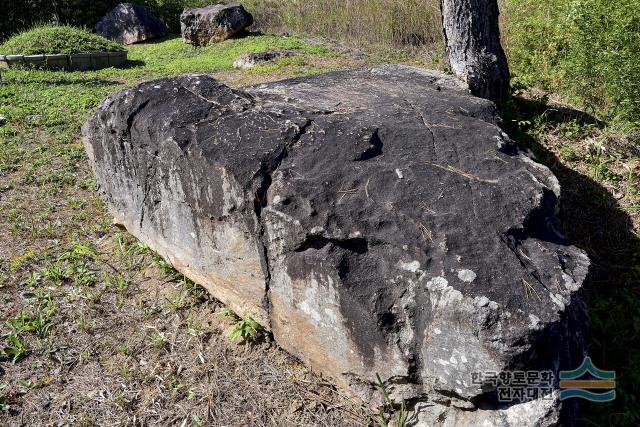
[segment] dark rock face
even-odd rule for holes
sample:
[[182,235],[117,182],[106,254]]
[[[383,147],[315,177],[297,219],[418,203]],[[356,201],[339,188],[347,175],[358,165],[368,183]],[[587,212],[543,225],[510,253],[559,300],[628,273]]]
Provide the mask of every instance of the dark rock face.
[[288,57],[295,55],[294,51],[284,51],[270,51],[255,53],[246,53],[242,54],[234,61],[233,66],[237,68],[245,69],[252,68],[256,66],[265,65],[274,62],[277,58]]
[[181,33],[185,42],[197,46],[205,46],[209,44],[222,41],[232,37],[242,31],[247,27],[253,24],[253,16],[243,8],[242,4],[234,3],[232,4],[220,4],[207,6],[202,8],[185,8],[180,17],[181,27]]
[[583,355],[588,320],[579,293],[590,262],[583,252],[565,242],[553,219],[560,189],[553,174],[512,143],[499,128],[494,104],[469,95],[455,79],[413,68],[396,66],[367,70],[332,73],[233,90],[206,76],[193,75],[145,83],[110,96],[84,127],[85,143],[105,200],[118,222],[242,315],[250,315],[271,330],[280,345],[368,402],[376,400],[375,373],[386,381],[395,396],[419,402],[413,423],[429,425],[480,425],[484,422],[506,425],[552,425],[561,416],[558,392],[524,403],[499,406],[492,383],[474,384],[472,373],[518,369],[561,369]]
[[104,37],[126,45],[132,44],[164,36],[168,31],[166,26],[157,18],[149,13],[145,7],[140,5],[129,3],[122,3],[115,7],[99,21],[95,28],[97,33]]

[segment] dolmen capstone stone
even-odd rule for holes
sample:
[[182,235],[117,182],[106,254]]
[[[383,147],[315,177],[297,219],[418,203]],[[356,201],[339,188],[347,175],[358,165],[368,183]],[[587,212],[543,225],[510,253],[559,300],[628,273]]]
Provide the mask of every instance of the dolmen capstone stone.
[[230,4],[221,4],[211,5],[201,8],[185,8],[180,17],[182,39],[187,43],[196,46],[204,46],[231,38],[241,32],[246,28],[253,24],[253,17],[240,3],[234,3]]
[[118,42],[122,44],[127,45],[141,42],[164,36],[168,30],[165,24],[156,17],[151,14],[145,7],[137,4],[127,3],[121,3],[116,6],[96,24],[95,28],[97,33],[104,37]]
[[252,317],[273,333],[278,344],[368,403],[379,401],[376,374],[386,383],[394,398],[411,401],[413,425],[551,425],[574,409],[559,400],[557,384],[529,401],[501,403],[493,375],[514,371],[574,369],[584,355],[588,319],[580,291],[590,263],[584,252],[568,244],[560,233],[554,215],[561,189],[554,175],[502,133],[493,103],[471,96],[462,85],[450,77],[409,67],[389,66],[366,70],[338,72],[234,89],[204,75],[190,75],[144,83],[109,96],[83,128],[85,144],[103,196],[115,220],[239,314]]

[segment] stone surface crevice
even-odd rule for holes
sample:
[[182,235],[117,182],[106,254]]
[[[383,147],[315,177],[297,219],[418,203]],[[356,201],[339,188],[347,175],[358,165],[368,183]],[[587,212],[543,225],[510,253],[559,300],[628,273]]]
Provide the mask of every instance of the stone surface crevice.
[[556,396],[501,407],[495,399],[495,386],[471,382],[472,372],[529,368],[558,370],[583,356],[587,318],[580,291],[588,269],[589,258],[559,235],[554,216],[561,190],[550,170],[536,163],[501,131],[494,103],[471,96],[453,78],[411,67],[387,66],[374,69],[331,73],[232,90],[208,76],[192,75],[143,83],[110,96],[83,128],[85,144],[103,196],[116,221],[242,316],[250,316],[271,331],[279,345],[363,401],[380,404],[375,374],[388,384],[393,397],[413,402],[418,425],[547,425],[558,421],[563,405]]

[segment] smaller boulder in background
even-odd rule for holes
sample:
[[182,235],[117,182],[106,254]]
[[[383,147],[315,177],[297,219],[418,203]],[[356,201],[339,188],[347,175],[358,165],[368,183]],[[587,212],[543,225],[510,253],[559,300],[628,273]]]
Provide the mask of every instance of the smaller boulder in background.
[[127,45],[145,41],[164,36],[168,30],[165,24],[156,17],[151,14],[144,6],[130,3],[120,3],[99,21],[95,28],[97,33],[106,38]]
[[289,57],[295,55],[295,53],[291,51],[265,51],[267,52],[253,53],[245,53],[240,55],[233,63],[234,68],[247,69],[262,65],[266,65],[273,62],[277,59],[283,57]]
[[253,17],[240,3],[211,5],[201,8],[188,8],[183,11],[180,18],[182,36],[185,42],[197,46],[204,46],[225,40],[234,36],[253,24]]

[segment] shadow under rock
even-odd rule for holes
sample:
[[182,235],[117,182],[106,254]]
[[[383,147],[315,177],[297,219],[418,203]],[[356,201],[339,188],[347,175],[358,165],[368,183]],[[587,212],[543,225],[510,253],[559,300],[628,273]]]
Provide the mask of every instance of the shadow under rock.
[[638,354],[640,335],[640,237],[634,231],[632,220],[609,191],[598,182],[564,165],[555,154],[533,137],[511,125],[519,120],[528,120],[532,122],[543,113],[548,124],[576,121],[603,127],[604,123],[586,113],[566,107],[550,106],[544,103],[515,97],[504,111],[506,132],[516,141],[532,150],[538,160],[553,171],[561,184],[561,195],[558,218],[569,242],[586,251],[591,261],[589,273],[584,283],[585,297],[589,310],[591,326],[588,354],[598,368],[606,370],[615,370],[617,374],[617,399],[608,403],[582,402],[582,423],[593,425],[638,425],[640,421],[640,404],[635,397],[640,395],[640,358]]

